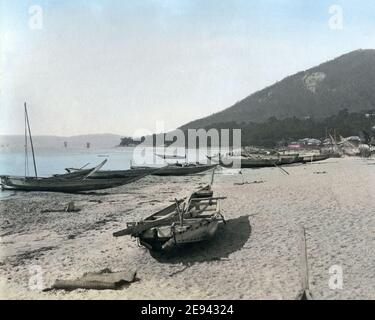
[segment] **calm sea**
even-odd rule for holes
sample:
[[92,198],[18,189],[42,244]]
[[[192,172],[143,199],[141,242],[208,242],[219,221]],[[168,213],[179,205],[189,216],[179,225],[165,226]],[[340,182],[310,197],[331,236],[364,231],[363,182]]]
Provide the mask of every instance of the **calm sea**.
[[[64,169],[70,167],[79,168],[89,163],[88,167],[93,167],[97,165],[105,159],[109,160],[102,169],[129,169],[133,154],[133,148],[113,148],[111,149],[44,149],[36,150],[35,154],[38,176],[46,176],[58,173],[64,173]],[[0,151],[0,175],[25,175],[25,155],[23,150],[17,151]],[[34,176],[32,156],[29,151],[28,160],[29,175]]]

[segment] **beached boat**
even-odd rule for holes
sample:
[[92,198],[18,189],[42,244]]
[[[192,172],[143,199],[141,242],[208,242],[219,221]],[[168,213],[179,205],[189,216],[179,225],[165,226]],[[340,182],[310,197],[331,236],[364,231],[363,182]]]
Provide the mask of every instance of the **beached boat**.
[[187,163],[181,164],[177,163],[175,164],[169,164],[164,167],[155,169],[155,167],[139,166],[132,166],[131,168],[134,170],[154,170],[149,174],[159,176],[180,176],[194,174],[202,173],[209,170],[213,169],[217,166],[216,164],[212,165],[199,164]]
[[280,154],[277,156],[248,156],[240,155],[242,156],[225,157],[221,157],[219,161],[220,165],[224,167],[231,168],[235,165],[240,164],[241,168],[254,168],[275,167],[293,164],[296,163],[305,163],[309,162],[322,161],[330,158],[330,154],[313,154],[309,155],[289,154]]
[[210,170],[216,167],[216,165],[212,165],[196,164],[189,163],[185,164],[177,164],[169,165],[158,170],[152,173],[152,175],[163,176],[177,176],[195,174],[202,173],[206,171]]
[[31,177],[3,176],[1,176],[1,185],[3,189],[8,190],[35,191],[60,192],[72,193],[105,189],[116,187],[141,179],[139,177],[120,179],[76,179],[54,178]]
[[167,252],[186,244],[204,241],[210,239],[216,232],[220,223],[225,221],[220,212],[220,208],[219,201],[224,197],[213,197],[213,192],[210,185],[209,185],[191,194],[189,198],[177,200],[171,205],[139,222],[133,222],[127,223],[127,228],[112,234],[116,237],[128,235],[138,238],[140,244],[152,251],[158,251]]
[[130,178],[142,176],[142,177],[150,174],[158,168],[149,170],[131,170],[133,169],[125,170],[101,170],[94,173],[90,178],[97,179],[121,178]]
[[228,157],[220,159],[220,165],[226,167],[232,167],[238,162],[242,168],[257,168],[272,167],[286,165],[291,164],[296,162],[299,156],[288,157],[290,156],[272,157],[258,157],[254,158],[246,157],[240,156],[242,157]]
[[322,161],[327,159],[331,157],[330,156],[329,154],[311,154],[313,155],[308,155],[302,156],[303,162],[309,162]]
[[[150,174],[159,168],[146,168],[142,169],[140,168],[136,170],[131,169],[125,170],[99,170],[91,174],[87,179],[129,179],[141,176],[142,177]],[[63,179],[72,178],[77,178],[82,177],[90,173],[91,169],[87,169],[81,170],[77,169],[77,170],[69,173],[61,174],[57,174],[52,177],[65,178]]]
[[149,174],[147,172],[118,177],[115,176],[98,178],[93,177],[93,175],[97,174],[99,169],[105,164],[107,160],[104,161],[94,168],[73,172],[66,174],[57,175],[50,177],[34,177],[12,176],[0,176],[0,182],[3,189],[13,190],[32,191],[66,192],[70,193],[88,191],[111,188],[134,182]]
[[267,159],[268,158],[262,159],[263,158],[256,159],[246,158],[242,158],[241,161],[241,168],[250,168],[269,167],[273,167],[279,163],[279,159],[275,158],[271,158]]
[[185,159],[186,161],[186,153],[184,156],[180,155],[171,155],[161,154],[157,154],[155,155],[163,159]]
[[279,161],[278,165],[286,165],[290,164],[297,163],[299,158],[299,155],[294,155],[296,156],[281,156],[279,157]]

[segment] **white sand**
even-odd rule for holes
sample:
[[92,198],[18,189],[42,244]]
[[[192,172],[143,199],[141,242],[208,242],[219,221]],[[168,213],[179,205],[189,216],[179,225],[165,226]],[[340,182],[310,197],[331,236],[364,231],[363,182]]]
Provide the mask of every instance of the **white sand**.
[[[10,299],[235,299],[294,299],[300,288],[300,256],[299,225],[306,227],[310,289],[316,299],[375,299],[375,220],[374,213],[375,167],[367,161],[356,158],[328,159],[319,163],[285,167],[290,176],[276,168],[244,169],[242,177],[234,170],[220,170],[215,176],[214,190],[217,194],[228,197],[221,206],[228,223],[212,241],[185,250],[180,257],[163,260],[153,258],[147,250],[138,247],[134,239],[127,237],[113,238],[112,232],[122,229],[127,221],[137,221],[166,206],[176,197],[187,195],[201,184],[208,183],[210,175],[186,177],[148,177],[136,183],[113,189],[102,195],[79,195],[36,193],[20,193],[15,197],[0,202],[1,213],[0,274],[1,298]],[[50,287],[56,279],[73,279],[87,272],[109,268],[115,271],[137,267],[137,276],[140,280],[123,289],[114,291],[76,290],[72,292],[58,291],[41,292],[29,289],[30,266],[42,267],[44,287]],[[329,269],[334,264],[343,268],[343,288],[336,290],[329,289]],[[64,213],[63,209],[72,199],[83,211],[73,213]],[[265,183],[234,185],[243,180],[248,181],[263,180]],[[63,211],[57,212],[46,212],[59,209]]]

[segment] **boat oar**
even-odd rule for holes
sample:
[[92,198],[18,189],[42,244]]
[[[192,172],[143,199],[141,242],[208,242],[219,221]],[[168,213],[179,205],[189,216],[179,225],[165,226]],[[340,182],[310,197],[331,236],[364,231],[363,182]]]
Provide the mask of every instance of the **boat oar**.
[[89,165],[91,163],[86,163],[85,165],[78,169],[81,170]]
[[212,173],[210,184],[210,189],[214,181],[214,176],[216,167],[214,167]]
[[82,180],[84,180],[91,176],[93,174],[101,168],[107,161],[107,159],[105,159],[105,160],[92,170],[85,176],[84,176]]
[[73,171],[77,171],[81,170],[86,167],[86,166],[90,164],[91,163],[86,163],[85,165],[79,168],[65,168],[65,172],[66,170],[69,174],[70,173]]

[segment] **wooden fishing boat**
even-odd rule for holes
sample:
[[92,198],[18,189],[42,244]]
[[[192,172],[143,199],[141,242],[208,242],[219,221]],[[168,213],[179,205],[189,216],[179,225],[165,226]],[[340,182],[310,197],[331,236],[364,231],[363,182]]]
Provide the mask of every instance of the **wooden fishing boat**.
[[330,156],[329,154],[313,154],[311,155],[307,155],[303,156],[303,161],[305,162],[309,162],[322,161],[327,159],[331,157]]
[[[87,179],[122,179],[133,178],[141,176],[143,177],[150,174],[159,168],[146,168],[144,169],[140,169],[132,170],[134,169],[122,170],[99,170],[90,175]],[[72,172],[64,174],[57,174],[52,177],[65,178],[77,178],[82,177],[88,174],[92,169],[86,169],[82,170],[79,170]]]
[[146,230],[143,234],[139,236],[139,243],[150,250],[157,251],[169,251],[179,246],[207,240],[213,237],[218,229],[219,223],[223,220],[222,216],[212,214],[204,217],[192,218],[184,219],[182,223],[176,222],[169,225],[156,227]]
[[186,153],[184,156],[178,155],[171,155],[161,154],[157,154],[155,155],[163,159],[186,159]]
[[105,164],[107,160],[104,161],[94,168],[86,170],[82,170],[79,172],[75,172],[49,177],[31,177],[9,176],[0,176],[0,182],[3,189],[11,190],[34,191],[65,192],[70,193],[106,189],[115,187],[134,182],[149,174],[148,173],[125,176],[118,178],[111,177],[109,178],[96,179],[92,177]]
[[135,166],[130,167],[134,170],[154,170],[149,174],[157,176],[181,176],[201,173],[213,169],[217,166],[216,164],[212,165],[196,164],[191,163],[187,163],[181,164],[178,163],[174,164],[169,164],[164,167],[155,169],[155,167],[151,167],[143,166],[139,167]]
[[33,191],[61,192],[70,193],[89,191],[112,188],[133,182],[141,178],[139,177],[117,179],[79,179],[53,178],[32,177],[2,176],[1,179],[1,185],[3,189],[10,190]]
[[289,164],[296,163],[298,157],[295,156],[291,157],[286,156],[276,157],[260,157],[254,158],[246,157],[240,156],[242,157],[228,157],[220,159],[220,165],[228,168],[232,168],[236,163],[240,164],[240,168],[260,168],[280,166]]
[[241,168],[254,168],[269,167],[273,167],[279,163],[279,159],[275,158],[271,158],[267,159],[268,158],[263,159],[261,158],[257,159],[243,158],[241,160]]
[[130,170],[101,170],[94,173],[90,178],[95,179],[100,179],[121,178],[130,178],[134,177],[143,176],[142,177],[150,174],[156,170],[158,169],[144,170],[134,170],[128,169]]
[[222,197],[213,197],[213,192],[210,185],[209,185],[191,194],[189,198],[177,200],[171,205],[139,222],[133,222],[127,223],[127,228],[112,234],[116,237],[128,235],[138,238],[139,244],[147,248],[151,251],[158,251],[167,252],[186,244],[204,241],[209,239],[217,232],[219,224],[226,221],[220,212],[220,200],[226,198]]
[[291,164],[298,163],[299,155],[297,154],[295,155],[283,155],[279,156],[279,163],[276,164],[278,165],[286,165]]
[[216,165],[212,165],[196,164],[189,163],[187,164],[177,164],[169,165],[158,170],[152,173],[152,175],[163,176],[180,176],[194,174],[202,173],[206,171],[210,170],[216,167]]

